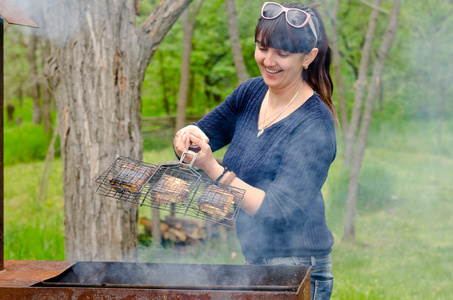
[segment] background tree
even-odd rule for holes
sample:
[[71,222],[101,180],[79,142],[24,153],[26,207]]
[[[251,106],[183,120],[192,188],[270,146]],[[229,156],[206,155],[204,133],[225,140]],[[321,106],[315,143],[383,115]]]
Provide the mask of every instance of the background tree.
[[373,43],[375,39],[378,23],[380,11],[376,7],[380,6],[382,0],[374,0],[374,8],[372,10],[368,25],[368,29],[366,33],[361,55],[360,66],[358,69],[358,78],[357,78],[354,96],[353,107],[351,114],[351,119],[347,131],[345,131],[345,146],[344,163],[345,167],[350,167],[352,162],[356,138],[362,113],[363,104],[366,93],[369,66],[370,66],[373,48]]
[[[379,50],[377,59],[374,64],[372,77],[370,81],[367,95],[365,108],[362,116],[360,129],[357,141],[357,147],[352,167],[349,178],[348,193],[346,201],[346,206],[345,225],[342,240],[355,240],[356,210],[357,203],[359,178],[365,150],[367,137],[373,112],[374,105],[377,95],[386,59],[394,38],[397,27],[397,23],[401,0],[394,0],[386,32],[384,36]],[[375,13],[378,9],[374,7],[369,27],[373,27]],[[356,93],[363,92],[358,88]],[[378,4],[379,0],[374,3]],[[370,38],[367,34],[367,39]],[[355,101],[353,106],[356,106]],[[362,71],[362,64],[360,69]]]
[[33,100],[33,122],[36,124],[40,124],[41,120],[41,88],[40,83],[38,77],[38,63],[36,55],[39,45],[39,41],[37,36],[31,35],[29,43],[28,51],[27,56],[29,64],[29,73],[31,77],[31,82],[30,86]]
[[[187,101],[186,114],[201,115],[217,106],[237,86],[238,82],[228,28],[228,21],[226,17],[226,0],[210,0],[203,3],[197,18],[192,45],[191,64],[190,69],[191,74]],[[166,107],[170,107],[171,111],[175,113],[178,100],[179,81],[175,79],[180,77],[182,58],[181,44],[183,43],[183,30],[182,22],[177,22],[159,47],[156,54],[158,59],[154,59],[147,70],[142,95],[142,110],[145,115],[167,115]],[[235,2],[237,10],[237,26],[242,48],[242,53],[247,70],[250,76],[259,76],[259,72],[254,59],[254,31],[262,3],[242,0]],[[255,14],[249,13],[252,11],[258,12]]]
[[330,40],[329,40],[332,51],[332,58],[334,75],[335,85],[335,92],[338,99],[340,119],[341,119],[341,128],[343,132],[348,132],[349,128],[348,123],[348,113],[345,96],[343,78],[341,71],[341,58],[339,42],[338,27],[339,20],[338,19],[338,12],[340,1],[338,0],[334,0],[331,5],[328,0],[324,0],[323,3],[328,17],[330,21],[331,28],[330,33]]
[[[345,195],[345,210],[346,214],[344,220],[343,240],[355,240],[356,215],[361,167],[362,163],[375,100],[382,94],[382,81],[383,68],[387,58],[387,54],[392,44],[396,29],[396,22],[399,10],[399,3],[393,1],[393,10],[386,30],[384,30],[382,20],[384,16],[390,15],[389,11],[381,7],[383,2],[388,5],[388,1],[376,0],[372,3],[365,1],[354,3],[349,3],[340,7],[339,1],[325,1],[324,4],[326,14],[330,20],[330,30],[329,34],[333,55],[333,62],[335,86],[334,95],[339,104],[341,120],[340,136],[344,137],[344,150],[343,173],[347,180],[348,189]],[[353,14],[359,16],[346,26],[340,20]],[[366,202],[367,198],[361,200]],[[346,82],[342,80],[346,77]]]
[[190,72],[191,60],[191,55],[193,46],[192,41],[194,33],[195,24],[197,15],[202,5],[204,0],[199,0],[197,5],[192,13],[190,11],[190,6],[186,8],[182,14],[181,19],[182,24],[183,36],[182,59],[180,80],[178,96],[177,109],[176,127],[176,131],[180,129],[186,125],[186,110],[189,91]]
[[230,40],[234,63],[239,84],[246,81],[248,79],[248,75],[246,67],[244,60],[237,22],[237,18],[235,2],[234,0],[225,0],[228,24],[229,38]]
[[[5,60],[4,71],[6,79],[5,82],[5,106],[10,106],[13,112],[15,106],[21,107],[23,103],[23,99],[27,96],[27,86],[26,82],[30,82],[28,75],[29,65],[27,58],[27,52],[26,50],[28,46],[27,37],[21,28],[6,25],[4,28],[4,36],[11,36],[11,38],[5,40],[5,49],[9,49],[9,53],[5,51]],[[20,117],[16,117],[11,115],[12,120],[20,124]],[[16,62],[13,64],[7,64],[8,60]],[[17,99],[17,103],[12,103],[11,99]],[[21,71],[16,71],[17,68]]]
[[51,42],[51,53],[46,65],[46,74],[56,99],[64,174],[65,226],[65,248],[67,260],[125,260],[134,258],[137,244],[137,207],[122,201],[113,201],[96,195],[94,179],[120,154],[138,159],[142,158],[142,138],[140,129],[141,111],[140,95],[145,71],[157,48],[168,31],[191,0],[163,0],[140,27],[136,26],[136,1],[59,1],[58,5],[49,0],[43,2],[45,27]]

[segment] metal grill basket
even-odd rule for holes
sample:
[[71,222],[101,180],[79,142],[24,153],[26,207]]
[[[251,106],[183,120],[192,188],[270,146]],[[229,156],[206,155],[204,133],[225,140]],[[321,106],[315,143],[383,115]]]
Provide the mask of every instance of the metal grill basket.
[[[101,195],[137,204],[171,212],[182,215],[213,222],[230,227],[234,227],[240,208],[242,200],[245,194],[245,190],[222,184],[207,178],[202,177],[200,173],[192,168],[193,164],[197,158],[199,149],[191,147],[188,152],[184,152],[178,164],[166,164],[158,166],[123,156],[118,157],[106,171],[95,180],[99,185],[96,192]],[[191,163],[187,164],[183,162],[187,153],[193,156]]]
[[[201,178],[201,174],[192,168],[194,162],[198,154],[198,151],[193,153],[189,152],[184,152],[180,160],[179,164],[173,164],[161,165],[152,176],[148,183],[149,187],[140,204],[141,205],[147,206],[184,215],[192,200],[193,194],[197,189]],[[190,165],[183,162],[187,154],[194,155]]]
[[123,156],[119,156],[104,173],[99,176],[95,181],[99,185],[96,191],[97,194],[113,198],[138,204],[141,202],[140,197],[147,193],[147,188],[149,188],[148,182],[154,173],[158,170],[158,166],[138,160]]
[[245,194],[245,190],[238,188],[213,181],[209,179],[202,178],[199,185],[198,189],[194,192],[192,201],[190,202],[190,206],[185,215],[204,220],[213,222],[230,227],[234,227],[236,222],[237,216],[239,212],[243,198]]

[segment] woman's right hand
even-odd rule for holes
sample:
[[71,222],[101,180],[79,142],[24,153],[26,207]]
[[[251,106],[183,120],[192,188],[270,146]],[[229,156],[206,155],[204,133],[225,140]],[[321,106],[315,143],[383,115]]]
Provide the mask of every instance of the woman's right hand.
[[182,153],[188,150],[189,147],[191,143],[189,136],[192,135],[202,140],[206,143],[209,143],[209,139],[201,129],[194,125],[189,125],[181,129],[176,133],[173,143],[175,151],[179,158],[180,156],[181,158]]

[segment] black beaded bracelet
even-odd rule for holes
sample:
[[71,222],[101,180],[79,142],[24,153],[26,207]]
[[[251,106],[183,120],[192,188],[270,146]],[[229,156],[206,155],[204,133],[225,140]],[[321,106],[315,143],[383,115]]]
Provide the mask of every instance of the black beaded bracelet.
[[225,167],[223,172],[215,181],[215,183],[218,183],[226,173],[227,171],[227,167]]

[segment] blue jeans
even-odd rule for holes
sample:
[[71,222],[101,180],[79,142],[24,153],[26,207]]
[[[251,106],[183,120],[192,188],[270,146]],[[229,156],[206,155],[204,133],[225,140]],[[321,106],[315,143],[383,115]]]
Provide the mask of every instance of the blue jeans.
[[331,260],[330,255],[321,257],[316,256],[306,257],[280,257],[268,259],[264,258],[256,261],[247,261],[247,264],[262,265],[285,265],[308,266],[312,266],[311,275],[311,300],[326,300],[330,299],[333,288],[333,278]]

